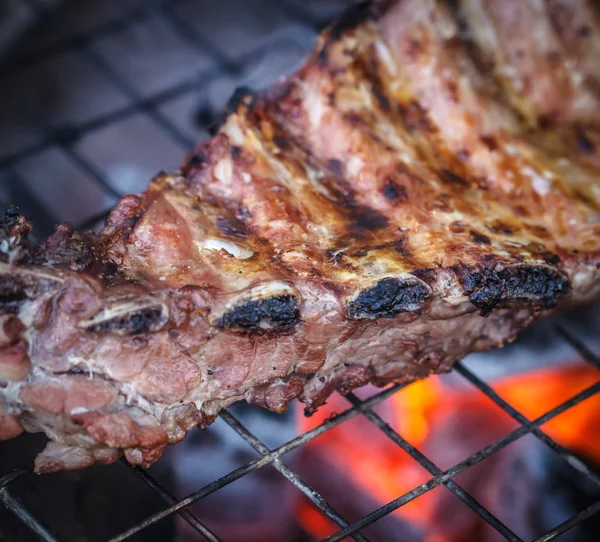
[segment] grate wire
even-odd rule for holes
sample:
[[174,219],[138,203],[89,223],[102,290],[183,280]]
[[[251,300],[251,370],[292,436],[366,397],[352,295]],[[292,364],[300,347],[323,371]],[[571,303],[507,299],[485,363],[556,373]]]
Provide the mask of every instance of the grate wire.
[[599,501],[589,506],[571,518],[565,521],[535,540],[534,542],[548,542],[555,539],[569,530],[597,514],[600,513],[600,501]]
[[597,355],[593,353],[591,349],[586,346],[584,342],[570,332],[568,329],[561,325],[556,325],[555,328],[558,333],[570,346],[574,348],[585,361],[599,369],[600,369],[600,359]]
[[37,517],[24,506],[21,500],[11,494],[6,486],[0,489],[0,501],[16,516],[25,524],[42,540],[46,542],[60,542]]
[[[378,509],[346,528],[327,538],[326,542],[335,542],[343,539],[351,534],[360,530],[416,498],[478,463],[529,433],[533,428],[542,425],[600,391],[600,382],[597,382],[533,421],[528,422],[495,442],[491,444],[438,475],[430,479],[417,487]],[[364,410],[364,402],[358,407]]]
[[[141,480],[162,497],[164,501],[171,505],[177,502],[176,498],[153,477],[144,469],[138,466],[131,465],[123,458],[123,463],[127,465]],[[207,527],[191,512],[187,509],[183,509],[177,512],[195,531],[204,536],[204,538],[210,542],[220,542],[220,539]]]
[[[347,527],[348,523],[319,493],[309,486],[303,481],[285,464],[279,459],[275,459],[271,465],[275,468],[293,484],[320,509],[326,513],[327,517],[342,527]],[[220,415],[226,422],[231,427],[258,452],[263,455],[270,453],[269,448],[239,422],[231,413],[225,411]],[[360,542],[367,542],[367,539],[362,535],[357,533],[351,537]]]
[[356,416],[361,412],[361,408],[372,406],[389,397],[405,385],[393,385],[365,401],[362,405],[351,408],[333,417],[316,427],[291,440],[268,453],[247,463],[215,481],[194,492],[170,507],[147,518],[143,521],[117,536],[109,542],[118,542],[124,540],[177,511],[185,508],[248,474],[257,470],[265,465],[270,464],[283,455],[309,442],[327,431]]
[[[5,76],[12,75],[17,72],[43,62],[54,56],[76,50],[83,45],[93,43],[127,29],[135,24],[145,21],[154,15],[154,10],[164,5],[173,7],[199,1],[200,0],[164,0],[158,1],[154,0],[153,5],[137,7],[127,10],[123,13],[97,25],[89,31],[83,32],[75,32],[58,40],[38,51],[33,51],[22,53],[15,51],[14,56],[0,62],[0,72]],[[38,2],[29,2],[34,10],[44,11],[44,6]],[[53,17],[52,12],[47,15]]]
[[[527,418],[508,403],[487,384],[466,368],[462,362],[455,364],[455,370],[491,399],[497,405],[522,425],[530,422]],[[600,486],[600,475],[578,457],[555,441],[539,428],[535,427],[532,432],[536,437],[567,461],[574,468],[589,479]]]
[[[442,470],[430,460],[421,452],[402,437],[387,423],[377,414],[369,409],[363,413],[368,420],[375,425],[388,437],[396,444],[414,459],[431,474],[436,476],[442,474]],[[480,516],[491,525],[508,540],[512,542],[522,542],[521,538],[514,533],[503,523],[484,507],[458,484],[453,480],[448,480],[442,483]],[[351,393],[344,396],[355,406],[360,405],[360,400],[355,394]]]

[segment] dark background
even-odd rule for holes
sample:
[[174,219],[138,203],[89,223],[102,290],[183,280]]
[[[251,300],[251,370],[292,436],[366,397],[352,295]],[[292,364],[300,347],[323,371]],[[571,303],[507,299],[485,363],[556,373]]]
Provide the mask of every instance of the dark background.
[[[119,195],[144,190],[149,179],[160,170],[176,170],[185,152],[207,137],[207,131],[237,86],[245,85],[259,89],[296,68],[312,46],[316,32],[349,1],[297,0],[54,0],[20,0],[6,3],[0,13],[0,30],[17,26],[19,32],[5,32],[13,38],[0,47],[0,207],[15,203],[34,221],[36,237],[47,235],[56,222],[67,220],[77,225],[96,226],[95,218],[114,206]],[[13,3],[21,8],[8,9]]]

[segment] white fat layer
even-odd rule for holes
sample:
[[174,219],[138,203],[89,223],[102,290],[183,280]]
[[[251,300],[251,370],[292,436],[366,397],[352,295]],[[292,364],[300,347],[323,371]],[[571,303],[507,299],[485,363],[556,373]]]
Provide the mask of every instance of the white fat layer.
[[524,166],[526,167],[521,168],[521,173],[531,179],[533,188],[537,194],[543,197],[547,195],[550,191],[551,187],[551,181],[549,180],[547,175],[542,175],[529,166]]
[[214,175],[218,180],[226,185],[231,184],[233,175],[233,165],[231,159],[227,157],[220,160],[217,163],[214,167]]
[[95,326],[104,322],[120,318],[132,313],[138,312],[147,308],[152,307],[161,306],[164,315],[167,310],[165,306],[159,303],[153,298],[136,298],[133,300],[126,300],[111,302],[105,308],[92,318],[78,324],[78,327],[86,328]]
[[271,282],[260,284],[250,289],[247,293],[248,297],[255,298],[270,297],[284,295],[294,295],[295,292],[291,286],[283,281],[271,281]]
[[437,297],[438,295],[442,302],[451,306],[457,306],[469,301],[463,289],[457,280],[456,274],[446,269],[440,271],[433,287]]
[[90,380],[93,379],[94,373],[94,358],[84,358],[79,356],[67,355],[68,362],[71,368],[77,367],[86,369],[88,373],[88,377]]
[[391,76],[397,75],[397,67],[389,50],[385,44],[380,40],[375,40],[375,47],[380,58],[383,62],[387,70]]
[[306,85],[304,89],[305,93],[305,106],[307,110],[310,122],[313,128],[319,128],[324,111],[321,92],[320,85]]
[[244,246],[226,240],[215,238],[210,238],[200,241],[196,241],[196,244],[200,250],[213,250],[218,251],[223,250],[232,256],[239,259],[248,259],[254,255],[254,251]]
[[362,171],[365,165],[362,159],[356,155],[352,155],[347,164],[347,171],[350,176],[358,176]]
[[[18,267],[18,275],[23,276],[31,276],[37,279],[44,279],[50,281],[61,283],[64,282],[64,278],[58,273],[54,274],[46,272],[38,268],[33,269],[29,269],[25,267]],[[0,274],[14,274],[16,268],[9,264],[4,263],[0,263]]]
[[161,413],[165,406],[157,402],[151,402],[140,394],[137,390],[134,382],[125,382],[120,384],[120,392],[125,400],[125,404],[129,406],[136,406],[145,412],[154,414],[158,418],[160,417],[157,411],[158,409]]
[[233,118],[230,118],[231,121],[226,124],[225,128],[225,132],[228,136],[230,141],[233,145],[242,146],[245,141],[244,135],[239,125],[235,122]]
[[329,192],[320,181],[322,174],[317,170],[305,164],[305,169],[306,175],[310,182],[312,186],[315,190],[329,199],[331,199],[331,195]]

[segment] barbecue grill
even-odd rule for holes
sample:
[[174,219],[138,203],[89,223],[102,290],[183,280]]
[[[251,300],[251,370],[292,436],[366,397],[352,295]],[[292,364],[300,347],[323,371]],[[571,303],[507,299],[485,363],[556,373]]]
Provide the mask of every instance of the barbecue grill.
[[[143,188],[147,180],[141,172],[133,180],[122,172],[107,172],[95,158],[104,152],[100,145],[80,144],[89,137],[131,119],[143,119],[144,125],[162,134],[182,154],[192,149],[214,122],[227,94],[238,84],[263,84],[284,71],[290,71],[309,47],[314,35],[340,7],[341,2],[303,2],[267,0],[247,2],[218,2],[212,10],[235,8],[268,20],[276,18],[286,31],[262,33],[260,27],[239,51],[226,42],[237,39],[230,33],[225,41],[207,31],[210,21],[199,29],[189,16],[203,0],[96,2],[88,10],[103,14],[86,21],[87,27],[75,27],[84,17],[74,17],[61,36],[44,36],[44,30],[61,24],[63,13],[47,13],[44,1],[29,0],[26,4],[45,21],[1,64],[0,71],[8,81],[35,66],[38,71],[63,55],[72,55],[120,98],[87,118],[55,122],[37,114],[38,104],[24,104],[20,114],[35,126],[35,134],[13,134],[0,151],[0,203],[15,202],[34,220],[37,234],[48,234],[52,224],[66,218],[69,197],[58,203],[52,187],[40,181],[37,185],[25,177],[32,170],[22,167],[53,148],[69,159],[74,175],[66,179],[77,193],[79,182],[85,202],[78,217],[80,229],[99,227],[112,203],[125,192]],[[339,526],[339,531],[325,540],[332,542],[348,538],[365,542],[364,528],[442,484],[509,541],[523,540],[457,483],[454,477],[527,435],[532,434],[564,459],[592,483],[600,486],[600,475],[590,466],[547,435],[541,426],[600,391],[599,381],[535,419],[529,419],[504,400],[491,386],[464,363],[458,363],[453,370],[519,423],[518,428],[446,470],[442,470],[373,411],[373,407],[403,390],[406,385],[393,385],[363,400],[352,394],[344,395],[349,407],[313,429],[271,449],[229,411],[222,412],[220,416],[259,456],[179,500],[145,469],[126,464],[132,477],[138,477],[163,500],[163,508],[112,537],[113,542],[124,540],[144,531],[163,519],[178,513],[204,540],[219,541],[219,532],[212,532],[188,507],[239,479],[271,465],[310,500],[324,515]],[[286,454],[355,417],[364,417],[429,472],[431,478],[358,520],[350,523],[286,464]],[[152,20],[158,20],[203,60],[172,84],[137,86],[105,55],[99,53],[96,44]],[[59,541],[32,506],[27,506],[14,494],[13,482],[33,475],[30,464],[0,478],[0,501],[42,540]],[[599,500],[536,539],[540,542],[552,540],[600,512]],[[567,328],[554,323],[551,328],[589,363],[600,369],[600,358]],[[200,96],[212,93],[216,103],[203,102]],[[36,44],[38,32],[48,43]],[[194,113],[195,129],[189,118]],[[112,47],[113,56],[121,53]]]

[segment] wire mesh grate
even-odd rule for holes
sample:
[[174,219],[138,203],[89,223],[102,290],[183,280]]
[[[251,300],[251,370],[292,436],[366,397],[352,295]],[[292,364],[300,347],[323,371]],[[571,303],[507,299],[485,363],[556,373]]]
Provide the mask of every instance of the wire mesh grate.
[[[214,533],[188,509],[191,505],[267,465],[271,465],[310,500],[323,514],[341,529],[325,540],[332,542],[350,537],[359,541],[367,540],[361,530],[411,501],[441,485],[445,486],[507,540],[522,541],[518,536],[455,481],[456,476],[526,435],[531,434],[555,451],[594,484],[600,484],[600,476],[578,457],[555,441],[541,429],[542,425],[600,391],[600,381],[533,420],[529,420],[460,362],[453,371],[474,386],[517,422],[520,427],[444,471],[413,446],[371,409],[405,388],[407,384],[391,386],[363,401],[351,393],[345,396],[352,406],[312,429],[273,449],[269,448],[229,412],[224,411],[220,417],[260,455],[256,458],[183,498],[178,500],[143,468],[128,465],[130,471],[161,497],[167,506],[112,538],[111,542],[125,540],[173,514],[178,514],[203,538],[210,541],[219,541],[218,533]],[[150,1],[122,13],[87,32],[72,34],[39,51],[14,56],[0,65],[0,73],[7,76],[65,52],[75,52],[90,66],[100,73],[129,98],[129,104],[79,123],[53,127],[38,139],[3,156],[0,160],[0,169],[16,179],[20,177],[14,168],[20,162],[54,146],[62,149],[79,169],[103,190],[116,198],[121,195],[98,168],[76,148],[76,143],[88,134],[137,114],[143,114],[183,150],[190,150],[196,143],[160,110],[162,105],[188,93],[201,90],[213,79],[224,74],[237,74],[247,64],[264,54],[264,50],[250,51],[234,61],[223,54],[176,13],[175,6],[191,4],[202,0],[174,0],[169,1]],[[307,484],[282,461],[284,455],[303,446],[319,436],[358,416],[362,416],[420,464],[431,476],[428,480],[351,524],[331,506],[325,498]],[[157,15],[162,17],[191,43],[214,60],[214,67],[149,95],[142,96],[116,71],[89,47],[97,41]],[[0,478],[0,501],[42,540],[51,541],[58,540],[44,523],[16,497],[10,491],[10,484],[33,473],[31,465]],[[600,502],[596,502],[541,536],[536,542],[550,541],[600,512]],[[562,326],[555,328],[559,336],[592,365],[600,369],[600,360],[582,341]],[[286,0],[278,5],[302,24],[313,29],[321,27],[324,22],[290,1]],[[80,223],[81,228],[91,228],[108,214],[101,210]],[[36,9],[45,11],[41,3],[31,0]],[[279,41],[266,44],[265,49],[277,47]],[[36,213],[43,214],[43,205],[36,205]],[[55,217],[47,216],[43,222],[51,223]]]

